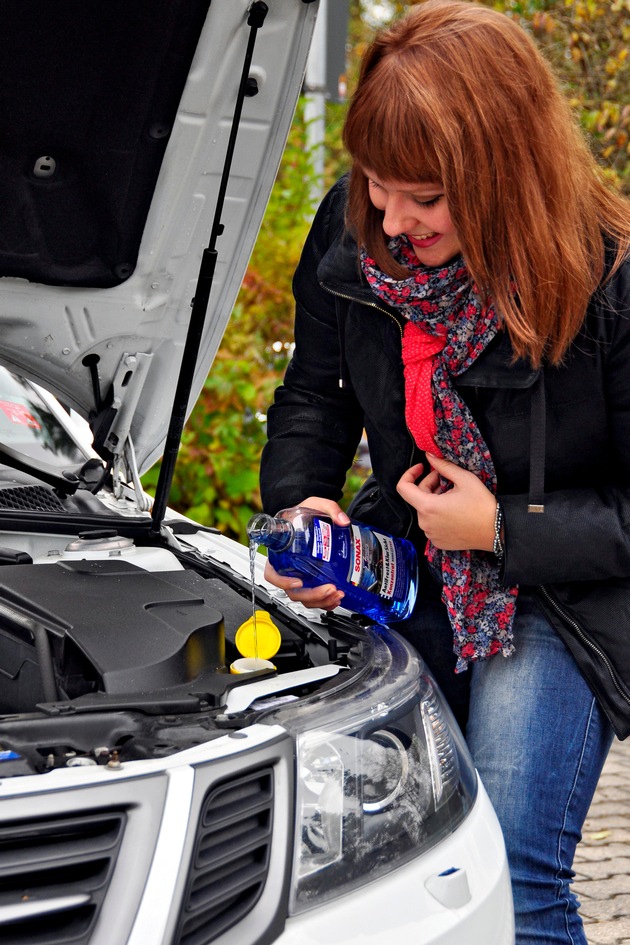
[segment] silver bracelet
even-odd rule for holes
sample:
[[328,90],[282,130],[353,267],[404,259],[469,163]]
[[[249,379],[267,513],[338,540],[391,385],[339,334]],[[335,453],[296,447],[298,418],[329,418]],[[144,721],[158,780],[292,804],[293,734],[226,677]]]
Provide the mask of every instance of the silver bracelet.
[[501,559],[504,553],[504,549],[501,539],[501,529],[503,521],[503,514],[501,506],[499,502],[497,502],[494,525],[494,539],[492,551],[497,558]]

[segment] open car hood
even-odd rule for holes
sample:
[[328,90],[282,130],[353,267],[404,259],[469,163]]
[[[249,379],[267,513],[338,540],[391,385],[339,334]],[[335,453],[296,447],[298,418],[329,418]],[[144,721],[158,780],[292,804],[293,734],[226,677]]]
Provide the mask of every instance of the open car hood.
[[[299,94],[318,4],[302,0],[159,0],[110,0],[103,4],[74,0],[52,5],[42,0],[5,0],[0,45],[0,363],[42,385],[89,420],[109,452],[121,451],[131,436],[139,470],[144,471],[161,455],[168,427],[202,254],[211,237],[244,62],[255,32],[249,78],[216,245],[217,262],[186,411],[190,412],[220,343],[260,225]],[[252,7],[265,22],[252,32]]]

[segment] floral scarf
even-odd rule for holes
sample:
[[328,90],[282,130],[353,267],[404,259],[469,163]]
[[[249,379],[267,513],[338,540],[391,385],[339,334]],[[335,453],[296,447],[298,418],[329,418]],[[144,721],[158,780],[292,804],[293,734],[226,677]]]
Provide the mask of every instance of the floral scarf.
[[[395,259],[413,272],[407,279],[396,280],[379,270],[374,260],[362,252],[361,265],[373,294],[396,309],[408,320],[403,333],[403,358],[405,382],[407,424],[419,448],[443,457],[472,472],[495,494],[497,485],[494,465],[486,444],[468,408],[453,386],[452,379],[465,371],[482,352],[498,331],[498,318],[492,306],[483,307],[461,256],[439,268],[423,268],[404,236],[390,240],[389,248]],[[442,574],[444,601],[454,633],[454,650],[457,656],[456,673],[466,669],[469,661],[483,659],[500,652],[507,657],[513,652],[512,628],[518,588],[504,588],[500,581],[496,557],[488,551],[441,551],[428,542],[426,552],[432,567]],[[453,485],[441,477],[442,491]]]

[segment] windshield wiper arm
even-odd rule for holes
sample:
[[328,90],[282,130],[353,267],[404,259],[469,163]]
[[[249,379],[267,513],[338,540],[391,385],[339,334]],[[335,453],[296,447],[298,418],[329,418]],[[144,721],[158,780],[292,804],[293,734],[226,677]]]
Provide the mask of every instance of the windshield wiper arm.
[[0,463],[19,471],[26,473],[47,484],[66,495],[73,495],[77,490],[81,482],[79,473],[84,463],[72,466],[66,470],[61,470],[57,467],[40,461],[35,462],[31,457],[0,442]]

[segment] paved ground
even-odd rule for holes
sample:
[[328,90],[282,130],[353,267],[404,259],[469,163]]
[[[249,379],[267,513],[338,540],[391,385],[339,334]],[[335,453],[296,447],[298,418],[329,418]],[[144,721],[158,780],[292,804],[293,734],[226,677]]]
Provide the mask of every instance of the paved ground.
[[574,866],[576,872],[575,889],[581,903],[581,910],[587,934],[589,945],[630,945],[630,738],[623,742],[615,741],[608,756],[583,832],[583,838],[578,848]]

